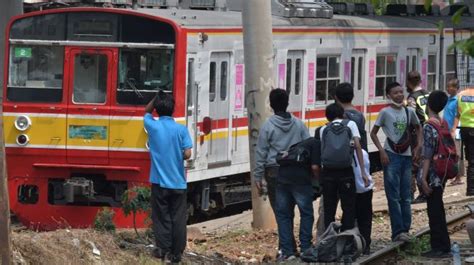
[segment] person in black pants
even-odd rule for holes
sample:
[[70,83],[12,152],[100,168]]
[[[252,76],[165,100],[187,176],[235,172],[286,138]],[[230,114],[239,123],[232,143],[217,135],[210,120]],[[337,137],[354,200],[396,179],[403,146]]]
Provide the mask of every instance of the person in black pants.
[[[152,185],[151,203],[153,227],[156,243],[156,248],[153,253],[155,257],[163,260],[167,259],[173,263],[180,263],[186,244],[186,236],[187,184],[184,167],[184,160],[190,158],[191,154],[192,142],[186,127],[175,122],[172,116],[174,109],[174,100],[171,94],[167,94],[161,90],[157,95],[145,108],[144,125],[148,134],[151,164],[150,173],[150,181]],[[152,115],[153,109],[158,113],[159,119],[155,120]]]
[[[422,174],[420,180],[423,192],[427,197],[427,208],[429,220],[430,232],[430,238],[431,250],[423,254],[424,257],[435,258],[445,258],[450,256],[450,250],[451,246],[446,221],[445,211],[443,201],[443,192],[447,179],[442,176],[438,176],[434,169],[433,157],[438,151],[439,145],[438,138],[442,135],[438,130],[444,124],[448,131],[448,126],[446,122],[439,117],[438,113],[443,109],[447,102],[448,98],[446,94],[442,91],[435,91],[430,94],[427,107],[429,115],[429,120],[423,127],[423,163]],[[441,142],[447,142],[447,139],[443,138]],[[436,127],[431,124],[440,124]],[[452,143],[454,146],[454,142],[451,138]]]

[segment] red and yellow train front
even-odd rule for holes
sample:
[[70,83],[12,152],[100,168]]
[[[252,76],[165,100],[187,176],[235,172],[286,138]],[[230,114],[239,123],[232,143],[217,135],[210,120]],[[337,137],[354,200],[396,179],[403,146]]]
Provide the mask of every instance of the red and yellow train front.
[[[42,229],[52,229],[65,226],[84,227],[91,225],[100,207],[112,207],[116,213],[114,221],[119,227],[129,227],[133,224],[131,218],[125,217],[120,209],[122,195],[130,186],[148,184],[149,164],[146,133],[143,128],[143,106],[152,99],[159,88],[179,96],[180,92],[175,90],[180,81],[175,82],[175,69],[181,67],[176,57],[178,29],[173,23],[132,12],[89,8],[32,13],[27,15],[13,18],[8,30],[8,48],[6,80],[4,86],[3,122],[5,134],[6,156],[11,209],[20,221],[27,226]],[[181,108],[179,100],[177,110]]]

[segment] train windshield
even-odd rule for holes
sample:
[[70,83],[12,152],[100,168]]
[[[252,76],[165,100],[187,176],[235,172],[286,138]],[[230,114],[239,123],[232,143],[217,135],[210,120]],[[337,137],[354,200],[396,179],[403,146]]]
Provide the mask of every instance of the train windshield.
[[120,104],[125,104],[140,105],[148,103],[154,96],[158,90],[172,91],[173,85],[173,73],[174,51],[170,49],[156,49],[152,50],[146,49],[121,49],[120,55],[118,79],[117,102]]
[[60,102],[62,99],[63,87],[62,89],[63,75],[64,47],[25,45],[12,45],[10,51],[9,73],[8,84],[8,89],[7,96],[8,100],[20,102]]

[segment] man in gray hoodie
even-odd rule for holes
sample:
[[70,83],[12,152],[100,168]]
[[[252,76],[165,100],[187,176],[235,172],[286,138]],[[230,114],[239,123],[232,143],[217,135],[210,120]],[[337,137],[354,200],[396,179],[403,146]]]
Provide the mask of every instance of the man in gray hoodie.
[[[262,192],[264,186],[266,185],[271,206],[275,215],[276,205],[275,193],[277,181],[276,183],[279,172],[279,167],[276,161],[277,152],[288,150],[290,146],[310,137],[308,130],[303,122],[286,111],[289,104],[289,97],[287,92],[282,89],[275,89],[270,92],[269,98],[270,100],[270,105],[275,113],[265,122],[260,130],[256,151],[256,167],[254,171],[254,180],[259,191]],[[265,176],[265,182],[262,180]]]

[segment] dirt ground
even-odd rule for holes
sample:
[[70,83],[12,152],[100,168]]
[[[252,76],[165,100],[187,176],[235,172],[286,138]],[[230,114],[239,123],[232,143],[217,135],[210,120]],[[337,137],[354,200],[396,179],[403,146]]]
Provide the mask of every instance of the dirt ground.
[[[147,231],[141,229],[141,239],[137,240],[135,233],[131,230],[119,230],[114,233],[108,233],[98,232],[91,229],[66,229],[49,232],[37,232],[15,228],[12,237],[15,264],[46,264],[50,265],[69,264],[160,264],[159,260],[152,257],[151,252],[153,242]],[[210,228],[208,223],[199,224],[188,227],[188,242],[183,260],[183,264],[213,264],[274,262],[277,249],[278,234],[274,231],[253,230],[250,225],[251,219],[251,210],[241,214],[210,222],[215,224],[215,228]],[[374,213],[372,236],[373,241],[372,250],[376,250],[385,246],[390,240],[390,221],[386,210]],[[428,222],[425,207],[413,208],[413,218],[412,233],[427,226]],[[445,203],[447,216],[454,215],[465,210],[466,201]],[[383,190],[382,174],[375,174],[375,193]],[[297,237],[299,220],[295,219],[295,234]],[[450,199],[449,193],[445,195],[446,200]]]

